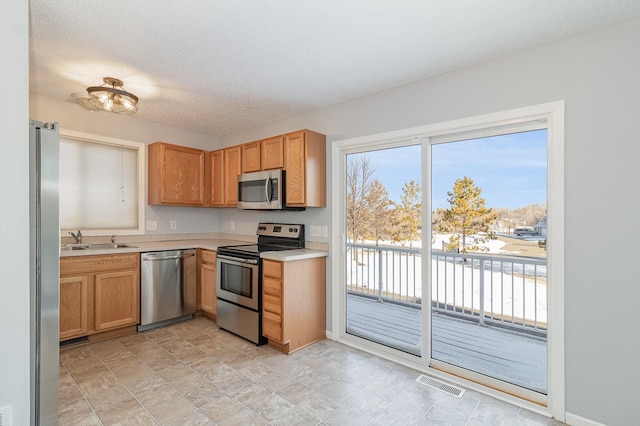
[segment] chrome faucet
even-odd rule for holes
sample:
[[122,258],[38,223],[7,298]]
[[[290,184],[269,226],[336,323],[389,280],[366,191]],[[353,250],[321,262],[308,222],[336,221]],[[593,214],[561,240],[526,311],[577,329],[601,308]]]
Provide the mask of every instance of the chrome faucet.
[[80,230],[78,230],[77,233],[74,234],[73,232],[69,231],[69,233],[74,239],[77,245],[78,244],[82,244],[82,235]]
[[116,236],[115,234],[112,234],[111,239],[111,244],[115,244]]

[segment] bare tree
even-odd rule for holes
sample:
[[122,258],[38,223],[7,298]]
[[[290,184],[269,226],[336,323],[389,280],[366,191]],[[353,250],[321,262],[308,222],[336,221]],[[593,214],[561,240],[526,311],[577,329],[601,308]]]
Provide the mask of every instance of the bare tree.
[[376,168],[371,168],[369,158],[365,155],[354,157],[349,157],[348,160],[346,177],[347,193],[347,235],[352,239],[354,243],[362,239],[367,232],[368,223],[370,222],[371,213],[367,204],[367,197],[371,193],[374,183],[374,175]]

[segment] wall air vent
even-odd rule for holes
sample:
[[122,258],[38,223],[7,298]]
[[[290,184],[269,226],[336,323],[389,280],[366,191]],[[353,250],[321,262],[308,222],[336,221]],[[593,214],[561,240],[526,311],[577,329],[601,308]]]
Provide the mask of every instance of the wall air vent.
[[420,375],[416,380],[418,382],[425,385],[435,389],[449,394],[457,397],[461,398],[465,391],[460,388],[446,383],[424,375]]

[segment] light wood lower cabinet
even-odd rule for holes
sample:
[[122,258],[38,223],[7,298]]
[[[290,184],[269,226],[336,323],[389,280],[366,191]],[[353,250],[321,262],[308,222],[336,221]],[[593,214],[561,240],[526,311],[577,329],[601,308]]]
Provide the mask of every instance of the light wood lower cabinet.
[[214,251],[200,249],[197,256],[198,266],[198,299],[197,308],[206,316],[216,321],[216,308],[217,304],[216,289],[216,252]]
[[300,260],[283,262],[264,259],[263,264],[263,270],[262,274],[263,282],[263,335],[268,338],[269,345],[285,353],[291,353],[326,337],[326,257]]
[[139,292],[140,285],[137,270],[121,271],[109,273],[101,273],[95,275],[95,294],[94,317],[95,321],[94,330],[99,331],[125,326],[137,324],[139,321],[139,305],[140,303]]
[[140,304],[139,253],[106,255],[67,257],[60,259],[60,341],[86,336],[97,336],[104,333],[116,334],[135,331],[135,327],[140,321]]
[[89,276],[83,276],[61,277],[60,282],[60,306],[59,310],[60,314],[60,341],[88,334],[89,328],[88,324],[89,290]]

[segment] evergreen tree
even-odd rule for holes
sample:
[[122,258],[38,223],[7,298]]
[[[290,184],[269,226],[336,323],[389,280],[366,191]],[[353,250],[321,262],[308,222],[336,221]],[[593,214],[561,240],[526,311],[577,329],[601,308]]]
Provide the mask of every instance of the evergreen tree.
[[[485,200],[481,196],[482,189],[474,184],[473,179],[466,177],[455,181],[452,192],[448,191],[448,202],[450,207],[444,211],[442,226],[443,230],[456,233],[461,241],[462,247],[461,253],[467,253],[466,237],[470,235],[482,233],[488,234],[489,230],[489,225],[496,220],[497,216],[490,208],[485,208]],[[468,248],[473,251],[478,250],[478,246],[474,245]]]
[[369,219],[366,237],[375,240],[378,246],[380,239],[390,237],[390,231],[394,204],[389,198],[388,192],[382,183],[376,178],[371,186],[371,190],[366,196],[365,202],[369,215]]
[[417,239],[421,228],[422,211],[421,194],[421,187],[419,183],[412,180],[408,183],[405,183],[402,192],[400,204],[396,205],[395,214],[393,240],[404,244],[408,239],[410,247],[412,247],[412,242]]

